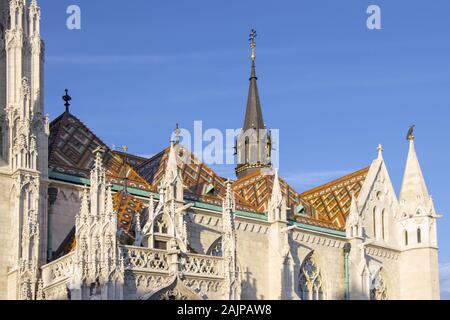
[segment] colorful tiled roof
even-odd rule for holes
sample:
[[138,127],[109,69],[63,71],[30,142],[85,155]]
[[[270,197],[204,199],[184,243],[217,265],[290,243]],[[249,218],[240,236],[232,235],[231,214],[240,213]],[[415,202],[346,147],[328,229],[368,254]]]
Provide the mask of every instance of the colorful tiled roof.
[[[258,212],[262,214],[266,212],[272,193],[274,175],[261,172],[256,172],[240,179],[235,182],[233,188],[244,200],[256,208]],[[300,196],[287,182],[280,178],[280,185],[282,193],[285,199],[288,210],[288,217],[298,222],[318,226],[335,229],[337,228],[329,219],[323,218],[317,214],[316,209],[303,199]]]
[[105,149],[104,163],[107,170],[108,179],[115,184],[124,184],[124,178],[127,173],[127,185],[131,187],[142,189],[150,189],[151,187],[146,180],[139,175],[133,168],[133,164],[137,164],[139,160],[143,162],[144,158],[135,156],[127,157],[127,166],[124,162],[124,154],[120,152],[110,150],[110,148],[77,118],[67,111],[50,123],[49,152],[49,168],[57,172],[88,178],[94,161],[94,157],[93,152],[97,147],[101,147]]
[[[88,178],[90,169],[94,162],[93,152],[99,145],[106,150],[104,159],[108,180],[117,185],[124,185],[126,176],[127,186],[140,189],[156,192],[164,176],[168,158],[169,148],[165,149],[150,159],[112,150],[86,126],[77,118],[68,112],[65,112],[51,123],[50,127],[49,150],[49,168],[55,171]],[[358,196],[369,168],[366,168],[300,194],[282,179],[280,179],[281,188],[289,209],[288,216],[298,222],[336,229],[343,229],[349,212],[352,191]],[[226,179],[218,175],[209,167],[200,161],[190,152],[181,145],[177,145],[178,164],[185,187],[185,195],[187,199],[220,206],[225,195],[225,185]],[[235,181],[233,187],[235,192],[236,206],[238,210],[264,214],[271,196],[273,183],[273,175],[256,172]],[[128,194],[124,200],[122,193],[117,193],[115,199],[119,216],[119,225],[125,232],[129,233],[133,217],[137,210],[142,210],[143,204]]]
[[[185,195],[188,199],[221,206],[226,193],[225,179],[219,176],[209,167],[197,159],[194,154],[187,150],[182,145],[177,145],[178,166],[181,173],[185,190]],[[137,172],[149,182],[155,190],[160,184],[164,176],[165,172],[170,148],[167,148],[152,158],[143,163],[137,168]],[[237,193],[235,194],[236,202],[236,206],[239,210],[250,211],[257,211],[256,208],[243,198]]]
[[365,168],[340,178],[323,185],[307,191],[301,194],[300,197],[313,207],[318,215],[320,220],[330,221],[333,225],[339,229],[344,229],[346,219],[349,214],[351,201],[351,192],[353,192],[357,198],[367,175],[369,168]]
[[113,197],[114,209],[118,215],[118,226],[124,231],[130,234],[131,232],[134,233],[131,229],[135,215],[138,213],[141,213],[144,208],[143,202],[139,199],[127,193],[121,192],[117,192]]

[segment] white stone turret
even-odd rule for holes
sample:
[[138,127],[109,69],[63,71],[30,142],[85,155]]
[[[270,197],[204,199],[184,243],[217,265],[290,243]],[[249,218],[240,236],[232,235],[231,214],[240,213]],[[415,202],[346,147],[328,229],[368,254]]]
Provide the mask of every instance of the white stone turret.
[[156,217],[162,214],[162,218],[168,222],[169,226],[172,230],[167,233],[173,237],[169,244],[169,246],[175,249],[180,249],[184,252],[187,252],[188,241],[187,236],[187,230],[185,218],[186,210],[192,206],[192,204],[185,205],[184,198],[184,185],[181,173],[178,167],[177,152],[179,145],[172,141],[169,151],[168,158],[163,179],[159,188],[159,195],[160,197],[157,211],[161,213],[156,213]]
[[403,251],[401,255],[401,270],[400,274],[402,295],[411,299],[439,299],[439,274],[437,250],[436,227],[436,222],[437,216],[434,208],[433,201],[428,191],[419,163],[415,149],[413,133],[408,136],[409,144],[409,149],[399,201],[399,212],[397,228],[400,245]]
[[122,295],[123,275],[123,267],[118,248],[117,229],[117,214],[113,208],[112,185],[106,185],[106,171],[102,162],[104,149],[98,148],[94,151],[96,160],[90,176],[91,186],[88,198],[87,188],[84,190],[82,200],[80,213],[76,216],[76,253],[74,270],[70,282],[71,298],[75,300],[82,299],[97,299],[108,300],[120,299]]
[[293,276],[294,271],[293,268],[294,262],[290,251],[289,236],[289,232],[292,227],[288,227],[287,218],[287,212],[286,201],[282,193],[277,170],[275,170],[272,192],[270,200],[268,204],[268,222],[270,223],[269,230],[269,247],[267,260],[268,262],[268,285],[270,289],[270,299],[291,299],[294,297]]
[[413,246],[424,246],[437,247],[436,230],[436,219],[437,217],[432,198],[429,194],[416,153],[413,138],[409,139],[409,149],[402,186],[400,196],[400,213],[399,220],[401,228],[400,233],[401,244],[406,248],[410,248]]
[[38,277],[38,267],[46,262],[47,230],[48,137],[49,133],[49,124],[48,117],[44,116],[43,95],[43,79],[44,47],[40,34],[40,10],[35,0],[30,3],[26,0],[0,1],[0,190],[11,190],[11,192],[2,192],[0,196],[0,226],[7,226],[7,232],[2,232],[0,239],[4,244],[0,250],[0,298],[7,298],[6,291],[11,299],[32,299],[36,297]]

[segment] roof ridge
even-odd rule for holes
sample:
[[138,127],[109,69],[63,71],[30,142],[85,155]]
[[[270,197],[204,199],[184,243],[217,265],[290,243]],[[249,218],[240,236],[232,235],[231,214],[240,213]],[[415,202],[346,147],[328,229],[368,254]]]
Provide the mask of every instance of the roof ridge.
[[310,194],[314,193],[321,189],[323,189],[329,187],[338,183],[349,179],[353,177],[358,176],[364,173],[367,173],[370,167],[366,167],[364,168],[356,171],[343,176],[333,180],[326,183],[305,191],[299,194],[299,195],[303,197]]

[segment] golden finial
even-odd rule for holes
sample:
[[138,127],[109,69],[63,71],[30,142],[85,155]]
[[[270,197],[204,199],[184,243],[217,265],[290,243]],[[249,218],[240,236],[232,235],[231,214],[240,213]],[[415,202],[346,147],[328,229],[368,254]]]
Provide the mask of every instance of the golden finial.
[[122,146],[121,148],[124,153],[127,153],[128,152],[128,148],[125,144],[125,146]]
[[252,61],[255,61],[255,52],[256,44],[255,40],[257,36],[256,30],[255,29],[251,29],[251,34],[250,32],[249,38],[250,46],[252,50],[252,57],[251,55]]

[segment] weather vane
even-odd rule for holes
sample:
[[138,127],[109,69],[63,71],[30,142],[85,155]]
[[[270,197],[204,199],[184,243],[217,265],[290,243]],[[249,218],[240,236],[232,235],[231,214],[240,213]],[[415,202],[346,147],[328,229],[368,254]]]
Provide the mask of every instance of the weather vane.
[[414,140],[415,138],[414,133],[415,125],[411,125],[413,126],[410,126],[409,131],[408,129],[407,137],[406,139],[410,141]]
[[66,109],[66,112],[69,112],[70,101],[73,99],[69,96],[68,91],[68,89],[65,89],[65,94],[62,98],[65,103],[64,105]]
[[249,38],[250,46],[252,50],[252,57],[251,55],[252,61],[255,61],[255,52],[256,44],[255,40],[257,36],[256,30],[255,29],[251,29],[251,34],[250,32]]

